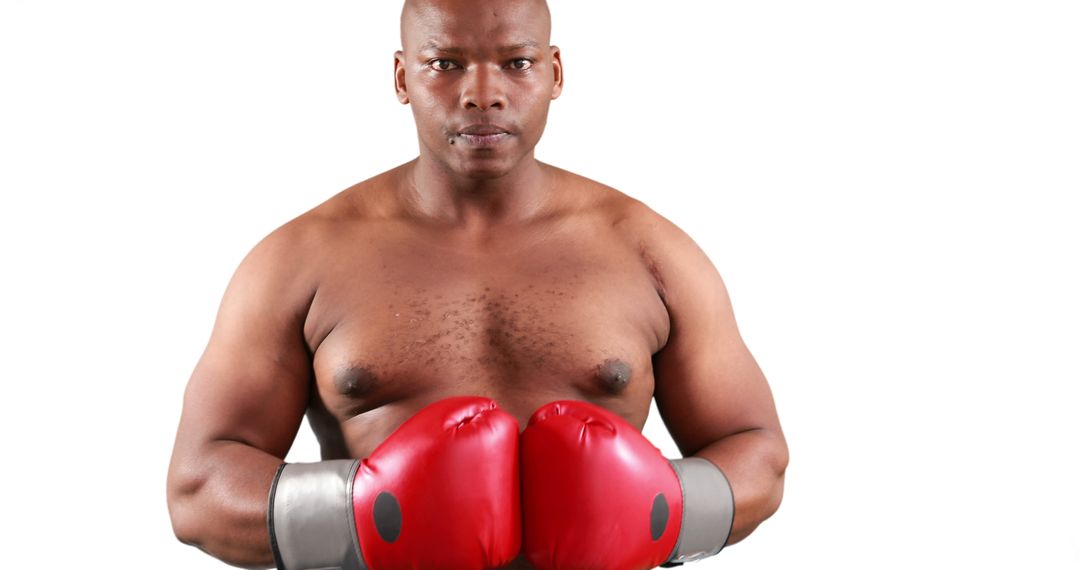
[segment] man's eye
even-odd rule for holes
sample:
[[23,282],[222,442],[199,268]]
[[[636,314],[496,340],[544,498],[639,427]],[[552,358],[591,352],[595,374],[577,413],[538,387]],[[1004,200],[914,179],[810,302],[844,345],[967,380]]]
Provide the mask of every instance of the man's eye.
[[525,58],[519,58],[511,61],[511,67],[516,70],[525,70],[530,69],[533,63],[532,60]]
[[438,71],[447,71],[453,69],[456,65],[451,60],[441,59],[436,59],[429,63],[430,67]]

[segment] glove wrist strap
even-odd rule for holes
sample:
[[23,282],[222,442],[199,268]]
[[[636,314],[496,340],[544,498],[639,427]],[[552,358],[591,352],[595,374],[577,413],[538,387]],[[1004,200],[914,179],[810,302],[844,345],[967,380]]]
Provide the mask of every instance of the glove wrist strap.
[[728,541],[733,526],[735,505],[731,486],[723,472],[713,463],[703,458],[692,457],[670,461],[679,479],[683,494],[683,512],[681,529],[677,545],[666,566],[699,560],[719,553]]
[[334,460],[315,463],[283,464],[278,470],[271,488],[268,511],[268,524],[272,549],[279,570],[367,570],[361,555],[356,531],[352,501],[352,484],[360,462],[356,460]]

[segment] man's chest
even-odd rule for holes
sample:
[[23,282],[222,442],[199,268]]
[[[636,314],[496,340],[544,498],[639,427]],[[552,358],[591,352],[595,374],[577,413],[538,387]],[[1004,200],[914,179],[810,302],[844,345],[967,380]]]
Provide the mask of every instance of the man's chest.
[[668,333],[668,316],[646,265],[631,250],[596,242],[550,242],[511,255],[464,255],[443,249],[389,244],[367,250],[350,264],[345,258],[321,283],[305,329],[313,349],[313,362],[318,392],[330,412],[342,420],[388,404],[426,394],[485,393],[510,404],[561,397],[610,398],[648,402],[653,386],[651,355],[663,345]]

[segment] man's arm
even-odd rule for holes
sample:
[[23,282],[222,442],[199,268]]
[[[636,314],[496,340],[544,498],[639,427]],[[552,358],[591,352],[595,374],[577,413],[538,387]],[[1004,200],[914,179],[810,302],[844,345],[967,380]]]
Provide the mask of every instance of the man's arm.
[[726,289],[719,274],[701,249],[682,231],[661,217],[651,223],[646,250],[655,264],[662,295],[670,316],[671,327],[667,344],[653,357],[656,380],[655,397],[660,414],[682,454],[707,459],[719,467],[729,480],[735,500],[735,518],[728,545],[740,541],[777,510],[782,497],[784,473],[788,463],[788,451],[768,384],[762,372],[740,336]]
[[258,244],[239,266],[224,296],[210,341],[188,384],[168,476],[167,491],[170,515],[176,537],[230,564],[250,568],[273,567],[266,521],[269,491],[277,469],[294,441],[308,401],[312,376],[310,356],[303,334],[303,324],[313,293],[310,279],[303,275],[296,232],[285,225]]

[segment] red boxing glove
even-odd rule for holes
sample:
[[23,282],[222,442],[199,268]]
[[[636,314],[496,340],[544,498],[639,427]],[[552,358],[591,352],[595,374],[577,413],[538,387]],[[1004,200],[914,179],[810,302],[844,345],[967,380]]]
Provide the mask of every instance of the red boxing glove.
[[524,522],[523,553],[540,570],[598,569],[611,570],[638,570],[695,560],[719,552],[729,535],[735,507],[728,482],[715,464],[696,457],[669,462],[637,429],[612,412],[586,402],[562,401],[545,405],[535,412],[522,436],[522,482]]
[[445,569],[487,569],[509,564],[519,552],[521,532],[517,421],[488,398],[458,396],[429,405],[405,422],[363,461],[350,460],[284,465],[271,491],[270,528],[276,561],[281,569],[335,568],[358,570],[383,570],[404,568]]

